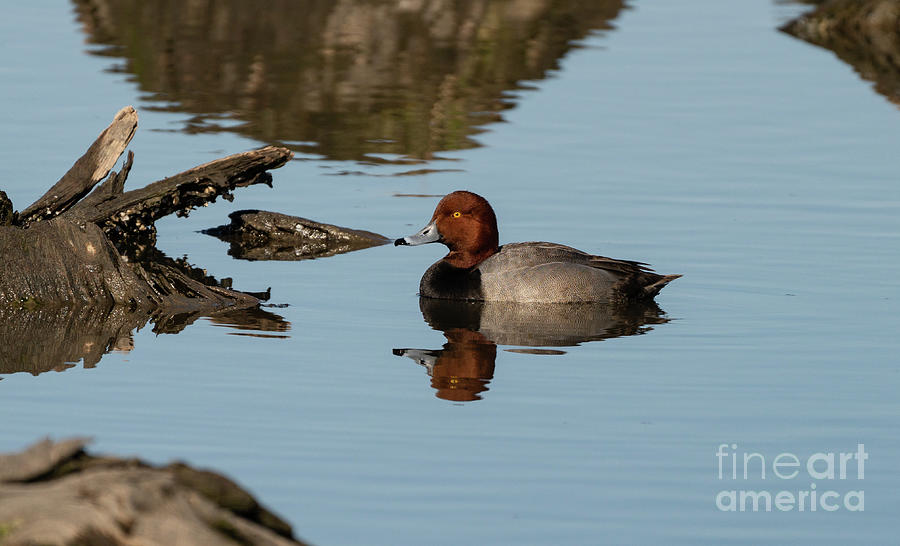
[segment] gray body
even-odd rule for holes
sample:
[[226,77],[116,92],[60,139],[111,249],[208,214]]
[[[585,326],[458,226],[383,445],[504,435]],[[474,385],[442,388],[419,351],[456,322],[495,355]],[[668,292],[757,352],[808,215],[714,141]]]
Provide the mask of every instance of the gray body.
[[424,297],[484,301],[503,301],[527,303],[568,303],[583,302],[616,303],[653,298],[665,284],[679,276],[664,276],[654,273],[639,262],[618,260],[592,255],[564,245],[544,242],[528,242],[503,245],[497,253],[470,269],[458,269],[441,260],[434,264],[425,272],[420,284],[420,295]]

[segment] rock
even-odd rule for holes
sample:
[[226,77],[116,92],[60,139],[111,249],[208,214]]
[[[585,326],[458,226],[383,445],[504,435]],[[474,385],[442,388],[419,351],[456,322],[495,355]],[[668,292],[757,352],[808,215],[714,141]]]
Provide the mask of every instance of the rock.
[[230,243],[229,254],[237,258],[251,260],[298,260],[324,257],[390,243],[390,239],[375,233],[326,224],[304,218],[273,212],[254,210],[241,210],[229,214],[232,223],[203,231],[208,234]]
[[21,453],[9,454],[0,454],[0,483],[7,482],[25,482],[32,481],[49,474],[56,468],[82,451],[89,440],[85,438],[73,438],[54,443],[50,439],[46,438],[29,447]]
[[84,451],[85,439],[72,439],[59,442],[44,440],[17,454],[0,455],[0,541],[4,546],[100,544],[122,546],[188,544],[230,545],[243,544],[280,546],[302,544],[293,537],[291,526],[258,503],[252,496],[229,479],[214,472],[194,469],[182,463],[157,468],[140,460],[93,456]]
[[7,226],[14,222],[14,217],[13,204],[4,191],[0,190],[0,226]]

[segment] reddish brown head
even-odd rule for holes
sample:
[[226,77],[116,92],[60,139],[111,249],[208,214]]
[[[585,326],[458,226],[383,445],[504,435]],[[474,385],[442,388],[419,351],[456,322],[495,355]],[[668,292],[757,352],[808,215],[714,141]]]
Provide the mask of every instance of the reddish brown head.
[[444,259],[448,264],[461,268],[473,267],[498,251],[499,246],[496,217],[489,203],[482,196],[466,191],[455,191],[442,199],[437,206],[430,223],[416,234],[395,241],[395,245],[417,245],[432,242],[441,242],[449,248],[450,252]]

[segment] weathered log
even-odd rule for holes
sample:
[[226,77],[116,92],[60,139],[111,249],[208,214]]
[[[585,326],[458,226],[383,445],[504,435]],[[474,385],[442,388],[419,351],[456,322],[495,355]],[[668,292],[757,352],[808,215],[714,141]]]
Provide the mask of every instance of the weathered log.
[[[192,208],[213,202],[219,194],[229,198],[235,188],[258,183],[271,183],[271,176],[265,171],[282,166],[293,154],[284,148],[269,147],[237,154],[202,165],[137,190],[121,193],[133,160],[131,152],[122,169],[79,203],[74,202],[95,185],[99,176],[105,176],[133,133],[137,114],[129,107],[123,110],[54,188],[20,215],[15,226],[0,226],[0,305],[30,308],[65,305],[122,305],[147,311],[164,309],[171,313],[217,310],[231,305],[242,306],[257,304],[256,298],[193,278],[164,260],[137,260],[145,254],[158,258],[161,254],[147,251],[155,244],[155,220],[171,213],[186,214]],[[12,204],[3,205],[4,195],[0,197],[0,219],[9,217]]]
[[10,226],[0,227],[0,255],[4,256],[0,264],[0,306],[15,307],[24,306],[33,308],[51,305],[81,304],[121,305],[149,310],[163,300],[154,297],[149,285],[141,278],[141,274],[125,262],[99,227],[93,224],[76,223],[63,218],[55,218],[48,221],[37,222],[27,230]]
[[296,545],[302,543],[294,538],[291,526],[258,502],[254,497],[229,478],[215,472],[195,469],[181,462],[158,467],[137,459],[92,455],[85,451],[86,439],[77,438],[58,442],[44,440],[17,454],[0,455],[0,540],[4,545],[45,544],[107,544],[111,545],[220,544]]
[[[153,319],[157,332],[177,332],[199,316],[256,306],[259,302],[257,295],[237,291],[181,261],[168,258],[155,248],[155,220],[172,213],[185,215],[194,207],[208,205],[221,195],[230,200],[234,188],[272,181],[266,170],[280,167],[293,156],[289,150],[269,146],[213,161],[133,191],[122,192],[135,157],[130,152],[120,172],[109,172],[134,132],[137,115],[130,106],[122,111],[52,190],[17,216],[6,194],[0,193],[0,318],[3,322],[0,332],[0,372],[58,370],[80,360],[91,366],[135,328]],[[74,324],[87,324],[83,346],[78,347],[81,329]],[[108,179],[87,194],[108,173]],[[44,331],[54,339],[43,339]]]
[[40,198],[19,214],[18,223],[24,227],[38,221],[50,219],[66,210],[83,197],[100,181],[105,178],[120,156],[125,151],[135,132],[138,122],[137,112],[130,105],[118,111],[110,126],[102,132],[86,152],[69,170],[65,175]]
[[171,313],[211,311],[234,305],[243,306],[257,304],[257,299],[249,295],[199,282],[171,264],[160,261],[146,260],[139,263],[127,263],[98,226],[88,223],[77,223],[62,217],[38,223],[26,230],[13,227],[0,227],[0,254],[5,258],[0,265],[0,306],[36,308],[70,305],[123,305],[148,312],[159,309]]
[[125,183],[128,175],[133,164],[134,154],[132,151],[128,151],[125,163],[119,172],[112,171],[107,179],[82,200],[75,205],[75,210],[89,210],[97,206],[103,202],[113,199],[123,193]]
[[202,231],[230,243],[229,255],[240,259],[253,260],[298,260],[324,257],[390,243],[390,239],[376,233],[326,224],[300,217],[267,211],[251,210],[241,210],[229,214],[231,223]]
[[[96,193],[100,192],[97,196],[91,195],[68,212],[66,216],[99,225],[114,242],[119,249],[129,255],[137,253],[156,244],[155,221],[172,213],[185,217],[191,209],[211,203],[220,195],[229,200],[234,199],[231,193],[235,188],[261,183],[271,185],[271,175],[266,171],[280,167],[294,155],[285,148],[269,146],[263,148],[233,155],[207,163],[132,191],[116,194],[115,189],[120,186],[119,177],[107,188],[101,186]],[[127,174],[130,164],[121,172]]]

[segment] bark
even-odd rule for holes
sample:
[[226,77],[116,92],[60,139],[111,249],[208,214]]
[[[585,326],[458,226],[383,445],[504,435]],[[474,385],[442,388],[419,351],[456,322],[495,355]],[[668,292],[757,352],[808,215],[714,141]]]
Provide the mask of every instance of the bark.
[[68,217],[100,225],[120,249],[132,254],[155,244],[156,234],[154,223],[158,219],[173,213],[179,216],[185,216],[194,208],[207,205],[222,196],[229,201],[233,199],[232,191],[236,188],[261,183],[271,185],[272,177],[266,170],[280,167],[292,157],[291,152],[283,148],[268,146],[260,149],[237,154],[216,160],[153,183],[143,188],[119,194],[114,193],[119,182],[111,183],[109,188],[102,186],[86,200],[72,208]]

